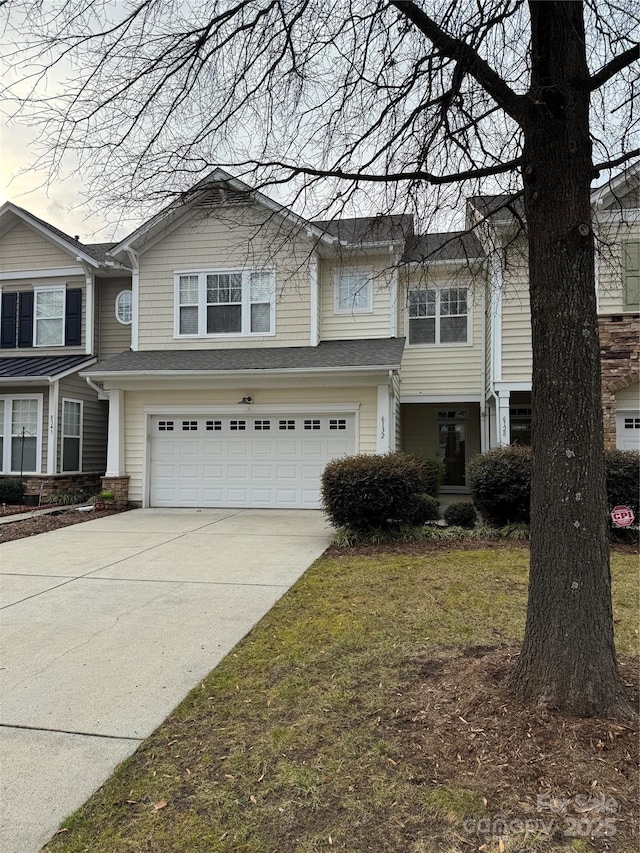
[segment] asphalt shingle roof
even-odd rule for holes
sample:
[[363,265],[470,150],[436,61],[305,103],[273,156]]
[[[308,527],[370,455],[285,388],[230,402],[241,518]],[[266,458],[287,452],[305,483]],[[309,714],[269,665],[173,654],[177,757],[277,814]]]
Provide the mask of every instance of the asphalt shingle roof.
[[84,355],[12,357],[0,354],[0,381],[4,378],[45,378],[54,377],[80,366],[90,361],[94,357]]
[[239,349],[173,350],[151,351],[125,351],[94,366],[88,371],[91,375],[106,373],[126,373],[234,371],[243,370],[317,370],[337,368],[358,368],[377,367],[388,369],[400,367],[405,338],[322,341],[318,346],[298,347],[271,347]]
[[443,233],[417,235],[408,239],[403,257],[403,262],[430,262],[444,260],[464,260],[481,258],[484,254],[482,247],[478,239],[473,234],[466,232],[447,232]]
[[409,214],[398,214],[396,215],[382,215],[374,217],[363,217],[322,221],[316,221],[312,223],[343,242],[355,245],[363,245],[393,241],[402,241],[413,235],[413,216]]

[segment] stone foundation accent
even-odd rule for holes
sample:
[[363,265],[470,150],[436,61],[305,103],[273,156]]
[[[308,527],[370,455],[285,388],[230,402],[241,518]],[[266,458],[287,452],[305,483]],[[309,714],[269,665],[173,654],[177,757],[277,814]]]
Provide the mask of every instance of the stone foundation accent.
[[114,498],[108,502],[118,507],[127,506],[129,503],[129,476],[103,476],[101,479],[102,491],[110,491],[114,493]]
[[599,325],[602,383],[602,391],[605,447],[616,448],[616,393],[640,381],[640,314],[603,315],[599,319]]
[[41,475],[27,474],[23,476],[25,487],[25,496],[31,499],[40,497],[45,498],[57,493],[82,489],[87,490],[93,494],[97,494],[100,490],[101,472],[86,472],[73,474],[45,474]]

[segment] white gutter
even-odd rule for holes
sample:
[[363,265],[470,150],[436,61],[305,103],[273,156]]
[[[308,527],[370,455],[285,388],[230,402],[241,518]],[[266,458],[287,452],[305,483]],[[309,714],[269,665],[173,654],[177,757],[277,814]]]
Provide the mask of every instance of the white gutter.
[[80,375],[84,377],[88,375],[98,380],[118,378],[122,379],[144,377],[178,377],[187,378],[191,376],[227,376],[232,377],[237,375],[258,377],[264,375],[314,374],[339,373],[384,372],[400,369],[400,364],[385,365],[336,367],[298,368],[277,368],[269,369],[255,368],[235,370],[214,369],[192,370],[154,370],[122,371],[104,371]]
[[109,392],[101,388],[92,381],[89,376],[84,376],[85,380],[91,389],[95,391],[97,395],[99,400],[109,400]]

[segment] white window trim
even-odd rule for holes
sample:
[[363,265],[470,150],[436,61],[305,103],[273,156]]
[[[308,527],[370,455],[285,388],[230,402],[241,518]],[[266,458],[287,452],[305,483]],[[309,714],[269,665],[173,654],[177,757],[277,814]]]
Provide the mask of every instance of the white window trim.
[[19,477],[20,471],[12,471],[10,467],[11,461],[12,425],[12,419],[13,401],[18,400],[37,400],[36,464],[36,471],[23,473],[28,474],[42,474],[43,411],[43,394],[18,394],[16,395],[0,395],[0,399],[4,401],[3,449],[3,453],[0,459],[0,473]]
[[[252,268],[217,268],[182,270],[174,271],[174,340],[190,340],[202,338],[213,339],[243,338],[248,337],[256,338],[273,337],[276,333],[276,323],[275,300],[276,289],[275,270],[270,267],[256,267]],[[239,273],[242,277],[242,302],[241,321],[242,327],[240,332],[220,333],[207,333],[206,328],[207,313],[206,308],[206,275],[227,275]],[[250,332],[251,314],[250,285],[250,274],[258,272],[270,273],[271,277],[270,314],[270,332]],[[189,275],[198,276],[198,332],[193,334],[180,333],[180,277]]]
[[[53,285],[41,287],[34,287],[33,291],[34,295],[33,316],[33,347],[46,349],[56,347],[61,347],[65,346],[66,310],[66,284],[60,285]],[[37,302],[38,294],[53,291],[63,291],[62,328],[62,339],[60,343],[54,344],[37,344],[37,325],[38,321],[37,314]]]
[[[121,325],[128,326],[132,325],[133,319],[133,293],[132,289],[124,289],[120,291],[116,297],[115,304],[115,315],[116,319]],[[131,301],[131,318],[127,321],[121,319],[119,315],[120,300],[125,294],[130,295]]]
[[[373,285],[373,271],[370,267],[365,268],[359,267],[346,267],[334,271],[333,279],[334,293],[334,315],[372,314],[374,310]],[[354,307],[340,308],[339,290],[341,278],[350,275],[368,276],[367,293],[367,307]]]
[[[79,399],[63,397],[61,402],[60,433],[60,471],[65,474],[72,473],[82,473],[83,444],[83,420],[84,414],[83,401]],[[79,436],[66,436],[64,429],[64,409],[65,403],[72,403],[79,404],[80,408],[80,427]],[[64,441],[66,437],[73,438],[79,438],[79,454],[78,456],[79,468],[68,471],[64,469]]]
[[[405,327],[406,347],[411,348],[435,348],[468,347],[473,346],[473,315],[472,292],[470,286],[453,284],[440,287],[420,288],[409,287],[408,294],[414,291],[422,291],[427,290],[436,292],[435,335],[437,340],[433,343],[410,343],[410,319],[426,319],[428,318],[411,318],[408,299],[405,314]],[[467,340],[463,342],[439,342],[440,332],[440,291],[452,289],[467,290]]]

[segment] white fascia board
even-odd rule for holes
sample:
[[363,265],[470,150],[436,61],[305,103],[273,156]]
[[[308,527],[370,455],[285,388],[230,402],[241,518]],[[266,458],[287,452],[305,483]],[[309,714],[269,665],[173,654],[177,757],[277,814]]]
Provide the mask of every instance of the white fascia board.
[[531,380],[512,381],[508,381],[496,381],[494,384],[495,391],[499,393],[515,392],[520,391],[531,391],[532,387],[532,383]]
[[404,265],[411,270],[427,265],[430,266],[446,267],[447,266],[458,267],[461,265],[465,266],[472,262],[482,263],[487,260],[485,256],[478,256],[476,257],[464,257],[452,259],[448,259],[432,260],[426,259],[422,261],[411,261]]
[[84,275],[84,269],[82,265],[59,268],[51,268],[36,270],[19,270],[7,272],[0,272],[0,282],[5,281],[12,281],[20,279],[28,279],[30,280],[44,278],[68,278],[74,276],[80,276]]

